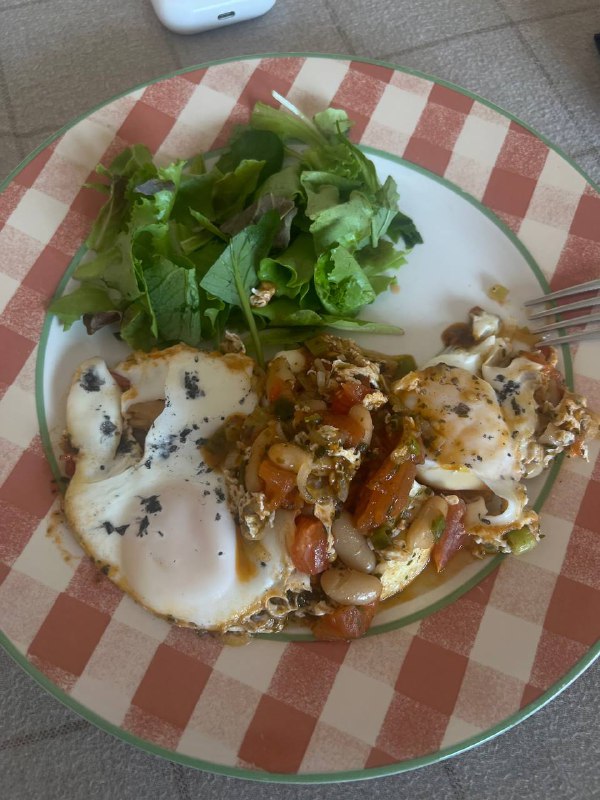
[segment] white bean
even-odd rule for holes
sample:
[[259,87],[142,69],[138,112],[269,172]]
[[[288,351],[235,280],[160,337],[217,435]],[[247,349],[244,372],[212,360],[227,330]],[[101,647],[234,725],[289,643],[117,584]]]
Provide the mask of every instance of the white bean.
[[281,358],[286,361],[292,373],[298,374],[306,369],[306,358],[304,352],[298,348],[293,350],[280,351],[276,356],[276,358]]
[[408,529],[406,537],[407,546],[411,550],[415,548],[426,549],[431,548],[435,542],[435,537],[432,530],[433,523],[435,519],[442,515],[445,520],[448,510],[448,504],[442,497],[435,495],[427,500],[420,510],[417,516]]
[[359,423],[363,430],[361,442],[367,445],[370,445],[373,431],[373,421],[369,410],[361,404],[356,404],[350,408],[348,415],[357,422]]
[[348,512],[344,512],[333,522],[332,531],[337,555],[347,566],[364,573],[371,573],[375,568],[377,561],[375,554],[369,546],[366,537],[354,527],[351,516]]
[[344,605],[367,605],[378,599],[382,592],[382,583],[376,576],[367,574],[350,569],[341,569],[333,567],[321,574],[321,587],[330,599]]
[[310,454],[297,445],[293,444],[280,442],[272,445],[269,449],[268,454],[269,459],[278,466],[284,469],[297,473],[301,468],[305,464],[311,460]]

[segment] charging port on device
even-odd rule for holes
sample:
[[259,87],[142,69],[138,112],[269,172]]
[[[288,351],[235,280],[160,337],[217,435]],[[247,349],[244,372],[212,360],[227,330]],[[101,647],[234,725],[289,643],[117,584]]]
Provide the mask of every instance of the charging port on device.
[[228,11],[230,12],[226,12],[219,14],[217,18],[219,21],[231,18],[235,16],[235,11]]

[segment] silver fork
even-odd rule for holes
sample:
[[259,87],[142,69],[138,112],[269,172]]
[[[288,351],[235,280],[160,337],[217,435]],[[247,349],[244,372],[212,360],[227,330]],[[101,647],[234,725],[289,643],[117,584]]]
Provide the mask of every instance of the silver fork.
[[[532,328],[532,333],[541,335],[537,346],[567,344],[571,342],[600,338],[600,327],[596,326],[587,327],[588,323],[600,323],[600,312],[595,312],[564,320],[555,321],[538,328]],[[524,303],[525,307],[530,308],[551,301],[557,300],[577,294],[584,294],[600,289],[600,279],[596,279],[551,293],[528,301]],[[600,305],[600,295],[595,295],[578,301],[541,310],[529,315],[530,320],[542,320],[548,317],[557,316],[565,312],[585,309]],[[586,325],[585,329],[571,333],[562,332],[568,328],[580,325]]]

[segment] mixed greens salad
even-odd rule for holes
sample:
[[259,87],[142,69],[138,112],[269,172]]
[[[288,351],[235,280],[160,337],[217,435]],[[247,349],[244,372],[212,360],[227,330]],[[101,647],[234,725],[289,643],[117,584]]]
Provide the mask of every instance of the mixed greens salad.
[[248,124],[236,130],[228,146],[209,169],[203,156],[156,167],[148,148],[137,144],[121,152],[108,168],[96,168],[105,181],[92,186],[109,195],[85,243],[94,256],[79,265],[73,275],[80,286],[54,301],[50,309],[67,329],[81,317],[89,333],[118,321],[120,337],[134,349],[148,350],[182,342],[197,347],[204,342],[219,343],[227,330],[245,331],[255,356],[262,362],[262,342],[278,344],[304,339],[309,329],[326,326],[338,329],[398,333],[397,327],[358,320],[357,313],[395,282],[394,271],[404,263],[407,253],[423,240],[412,220],[398,209],[398,186],[390,176],[381,184],[373,164],[346,136],[352,124],[344,110],[330,108],[309,119],[283,98],[276,96],[292,113],[257,102]]

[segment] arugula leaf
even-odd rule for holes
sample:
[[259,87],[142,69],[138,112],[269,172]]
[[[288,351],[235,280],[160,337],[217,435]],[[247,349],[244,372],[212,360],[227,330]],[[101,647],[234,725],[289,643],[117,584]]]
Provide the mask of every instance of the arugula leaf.
[[192,345],[197,344],[201,338],[201,315],[199,290],[195,270],[177,266],[162,256],[154,262],[144,273],[150,303],[156,318],[159,340],[172,343],[181,342]]
[[222,231],[230,235],[234,235],[249,225],[258,222],[267,211],[274,210],[278,212],[280,219],[279,229],[273,241],[273,247],[279,249],[285,248],[289,242],[292,222],[297,212],[297,208],[291,199],[268,194],[260,197],[253,203],[242,211],[229,218],[221,227]]
[[259,180],[263,181],[281,169],[284,156],[284,148],[281,138],[271,131],[261,130],[254,130],[250,128],[242,131],[232,141],[227,152],[220,157],[215,167],[223,173],[232,172],[243,160],[255,160],[263,162]]
[[85,314],[92,314],[117,310],[117,305],[107,290],[96,286],[88,285],[82,285],[70,293],[54,300],[51,305],[49,310],[58,317],[65,330],[69,330],[72,325]]
[[229,241],[229,234],[225,233],[210,221],[205,215],[200,212],[190,208],[190,213],[203,229],[220,239],[226,242]]
[[393,325],[368,321],[357,319],[350,319],[332,316],[323,316],[323,322],[325,326],[340,330],[355,331],[365,333],[400,335],[404,333],[402,328]]
[[119,332],[121,338],[129,344],[132,349],[148,351],[157,345],[157,339],[153,329],[153,317],[149,310],[147,301],[141,298],[128,306],[123,315]]
[[79,264],[73,274],[73,278],[79,281],[104,288],[108,291],[116,292],[124,303],[135,300],[140,294],[131,253],[131,239],[126,233],[119,233],[113,246],[106,249],[93,258]]
[[255,190],[265,161],[245,160],[238,164],[234,171],[226,174],[216,180],[213,187],[213,203],[215,211],[215,218],[219,221],[223,221],[243,208],[247,200]]
[[136,145],[123,150],[112,162],[108,168],[99,165],[95,171],[109,179],[109,199],[102,208],[88,236],[86,243],[89,248],[96,251],[100,251],[104,248],[112,245],[114,239],[124,228],[128,218],[130,209],[130,201],[128,190],[131,184],[139,183],[147,177],[151,177],[155,170],[149,150],[144,145]]
[[401,238],[403,239],[407,249],[412,249],[415,245],[423,243],[423,239],[411,218],[398,211],[393,221],[388,230],[388,234],[395,243]]
[[392,177],[388,176],[382,188],[376,194],[376,198],[380,204],[375,212],[371,221],[371,243],[372,247],[376,247],[379,241],[387,232],[391,224],[398,212],[398,207],[399,197],[396,183]]
[[191,174],[183,174],[174,203],[171,217],[179,222],[193,228],[194,224],[194,219],[191,214],[191,210],[196,211],[212,221],[216,218],[213,203],[213,194],[214,186],[221,174],[214,170],[209,173]]
[[273,300],[265,306],[254,309],[254,314],[274,326],[286,326],[290,327],[305,326],[317,326],[319,327],[323,325],[323,319],[321,314],[311,309],[300,309],[294,301],[290,298],[282,297],[283,298]]
[[397,250],[389,240],[381,239],[376,248],[368,246],[355,253],[355,257],[362,268],[376,294],[379,295],[397,281],[396,276],[387,274],[389,270],[396,270],[406,262],[405,254],[401,251]]
[[280,223],[279,214],[273,210],[266,213],[258,224],[248,226],[232,238],[227,247],[202,279],[200,285],[205,291],[231,305],[241,307],[251,333],[259,362],[263,366],[264,360],[249,299],[251,289],[256,286],[258,280],[257,269],[261,259],[269,252],[272,242]]
[[325,309],[333,314],[346,315],[352,315],[358,312],[362,306],[373,302],[376,295],[367,277],[357,261],[347,249],[340,245],[319,256],[315,267],[314,282],[317,293]]

